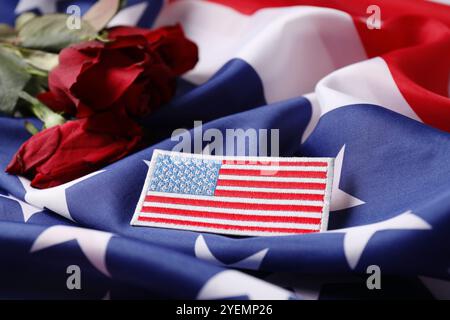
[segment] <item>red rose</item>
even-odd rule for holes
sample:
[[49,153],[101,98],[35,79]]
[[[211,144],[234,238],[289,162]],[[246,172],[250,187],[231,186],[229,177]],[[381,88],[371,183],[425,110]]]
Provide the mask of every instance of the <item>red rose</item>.
[[134,27],[116,27],[109,30],[108,38],[113,39],[117,39],[124,36],[137,35],[144,36],[149,42],[151,49],[156,51],[170,68],[175,76],[178,76],[193,68],[198,60],[198,48],[194,43],[186,39],[183,31],[180,25],[176,25],[171,27],[166,27],[153,30],[145,29]]
[[60,63],[49,75],[49,85],[50,91],[39,95],[39,99],[53,110],[70,115],[75,115],[79,118],[86,117],[99,112],[121,109],[131,117],[141,117],[170,100],[175,92],[175,77],[192,68],[197,62],[198,54],[196,45],[185,37],[181,28],[177,26],[152,31],[141,29],[122,27],[111,30],[111,42],[92,41],[83,43],[64,49],[60,54]]
[[196,45],[184,37],[183,30],[178,26],[151,31],[142,29],[121,27],[110,31],[110,42],[91,41],[79,44],[62,50],[59,57],[59,64],[49,75],[49,91],[38,96],[41,101],[54,110],[79,119],[43,131],[35,135],[23,144],[7,168],[8,173],[26,176],[32,180],[32,187],[43,188],[56,186],[88,174],[124,157],[144,145],[143,130],[135,121],[173,98],[175,91],[175,77],[192,68],[197,62],[198,54]]
[[108,128],[114,126],[113,117],[99,121],[102,125],[96,127],[96,131],[86,130],[87,119],[69,121],[65,124],[47,129],[33,136],[21,146],[6,170],[9,174],[22,175],[32,179],[31,186],[38,188],[46,188],[60,185],[90,173],[124,157],[138,148],[142,139],[140,135],[128,136],[117,135],[108,133]]

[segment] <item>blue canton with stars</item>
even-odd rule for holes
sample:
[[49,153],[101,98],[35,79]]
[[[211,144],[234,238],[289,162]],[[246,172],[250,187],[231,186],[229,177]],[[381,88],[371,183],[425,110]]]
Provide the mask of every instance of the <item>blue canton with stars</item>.
[[155,165],[154,171],[150,182],[149,189],[151,191],[186,194],[213,196],[215,189],[221,165],[220,161],[202,159],[188,158],[165,155],[158,155]]

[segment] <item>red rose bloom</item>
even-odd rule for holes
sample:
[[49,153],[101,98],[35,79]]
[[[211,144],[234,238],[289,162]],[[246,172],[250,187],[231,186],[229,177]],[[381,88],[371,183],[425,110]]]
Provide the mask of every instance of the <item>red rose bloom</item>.
[[101,119],[102,126],[98,127],[96,131],[86,130],[87,119],[68,121],[62,125],[47,129],[33,136],[21,146],[6,170],[9,174],[21,175],[32,179],[31,186],[38,188],[46,188],[60,185],[90,173],[124,157],[138,148],[141,141],[141,136],[123,136],[107,133],[107,128],[115,123],[108,123],[111,119]]
[[41,101],[53,110],[78,119],[40,132],[23,144],[7,168],[8,173],[25,176],[32,179],[32,187],[45,188],[59,185],[90,173],[126,156],[144,145],[143,130],[137,122],[138,118],[146,115],[171,99],[175,92],[175,77],[194,67],[198,58],[197,46],[185,37],[180,26],[151,30],[123,27],[110,30],[110,42],[93,41],[85,42],[62,50],[59,57],[59,64],[49,75],[49,91],[38,96]]
[[140,35],[145,37],[149,43],[151,49],[157,52],[161,57],[165,63],[172,71],[173,75],[178,76],[193,68],[198,60],[198,48],[192,41],[180,41],[180,39],[185,39],[183,31],[179,25],[170,27],[166,27],[153,30],[145,29],[134,27],[116,27],[109,30],[109,39],[117,39],[124,36],[136,35]]
[[89,116],[94,113],[120,109],[132,117],[142,117],[161,105],[168,102],[173,96],[175,92],[175,77],[192,68],[198,60],[197,46],[185,37],[180,26],[151,30],[123,27],[112,29],[110,33],[110,42],[89,41],[64,49],[60,54],[60,64],[49,74],[49,85],[50,91],[39,95],[39,100],[54,110],[80,118]]

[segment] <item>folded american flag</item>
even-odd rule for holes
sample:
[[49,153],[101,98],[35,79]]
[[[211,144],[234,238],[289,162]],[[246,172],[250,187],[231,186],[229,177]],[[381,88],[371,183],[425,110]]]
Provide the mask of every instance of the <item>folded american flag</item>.
[[153,156],[141,197],[131,224],[145,226],[192,230],[235,235],[257,235],[262,236],[309,233],[326,230],[328,217],[331,181],[333,173],[333,158],[220,157],[155,150]]

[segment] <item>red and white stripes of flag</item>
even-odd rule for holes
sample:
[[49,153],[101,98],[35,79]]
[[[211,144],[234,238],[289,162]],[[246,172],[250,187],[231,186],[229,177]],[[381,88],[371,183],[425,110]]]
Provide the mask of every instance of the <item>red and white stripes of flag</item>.
[[141,196],[131,223],[136,226],[156,227],[245,236],[268,236],[309,233],[323,231],[327,228],[333,169],[333,158],[286,158],[264,157],[227,157],[192,154],[155,150],[152,159]]

